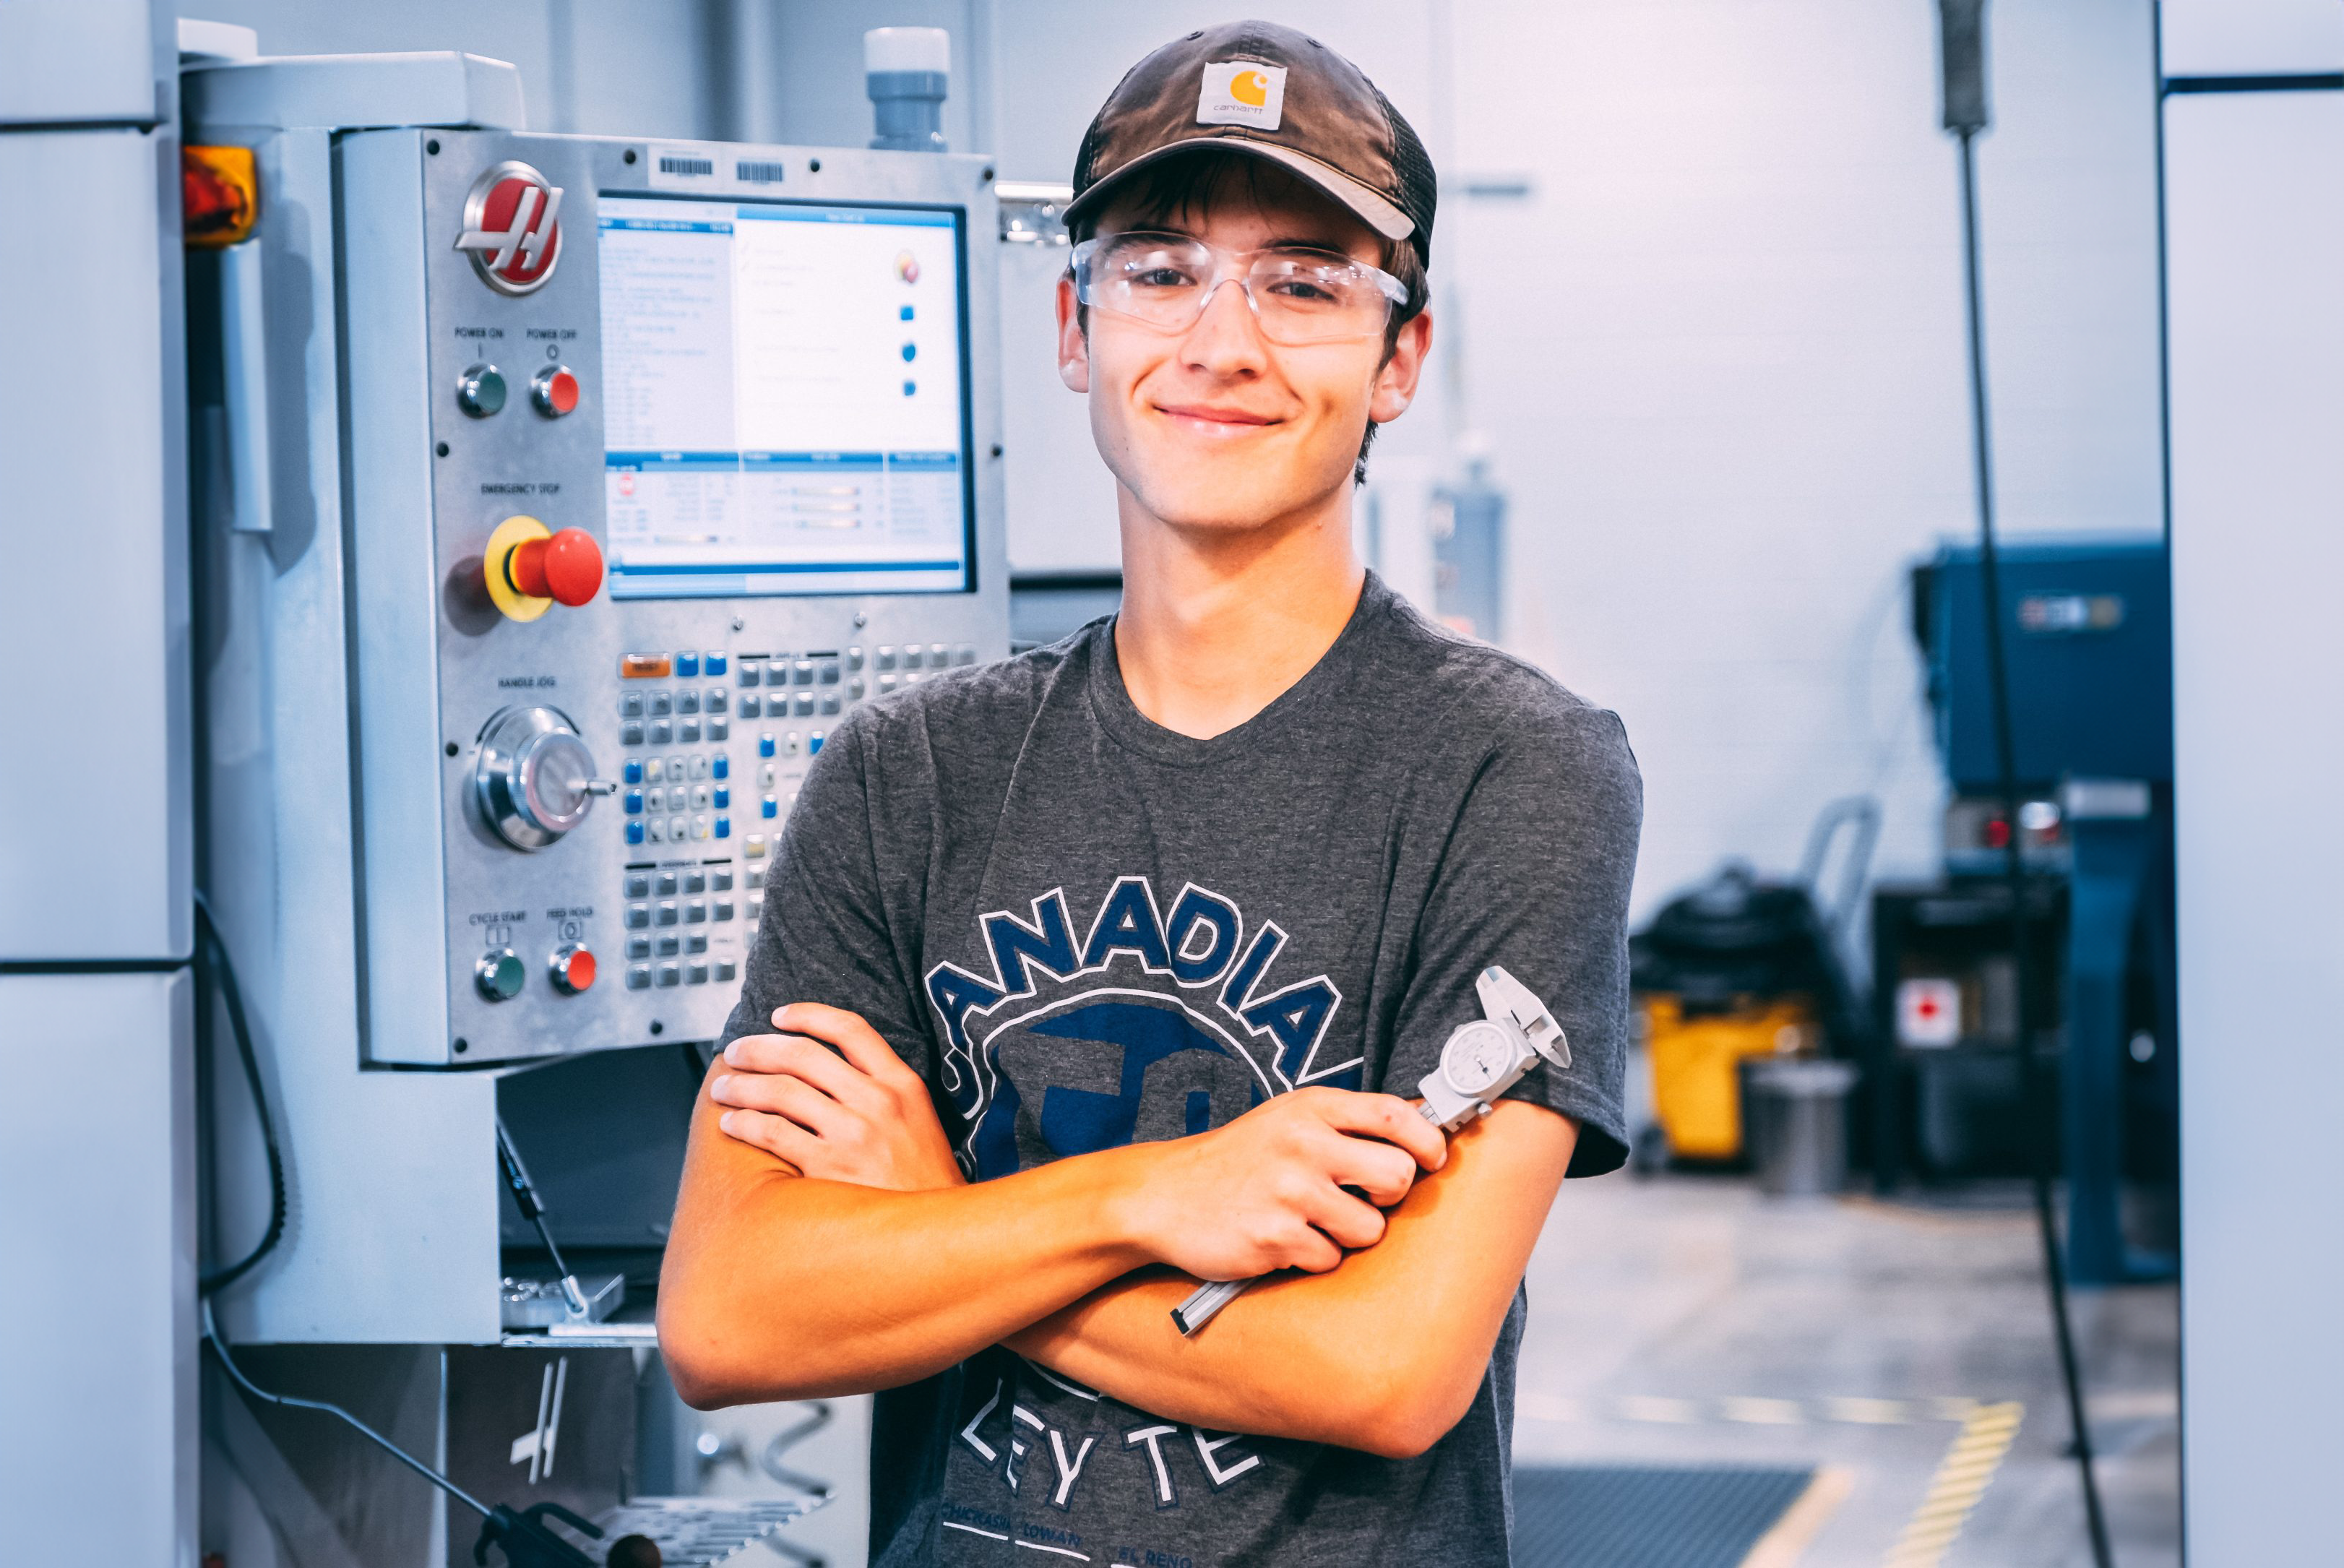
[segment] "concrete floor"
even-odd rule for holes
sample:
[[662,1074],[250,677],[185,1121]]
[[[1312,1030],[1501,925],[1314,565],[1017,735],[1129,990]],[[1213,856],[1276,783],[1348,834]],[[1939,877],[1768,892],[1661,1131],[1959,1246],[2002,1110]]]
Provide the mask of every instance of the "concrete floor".
[[[1943,1557],[1906,1550],[1895,1562],[1978,1568],[2087,1568],[2090,1563],[2032,1222],[2023,1185],[1965,1191],[1955,1201],[1770,1200],[1739,1179],[1624,1174],[1566,1186],[1531,1263],[1515,1442],[1516,1462],[1818,1465],[1834,1472],[1813,1511],[1827,1513],[1802,1549],[1770,1559],[1768,1568],[1875,1568],[1890,1558],[1976,1405],[2016,1400],[2025,1409],[2015,1440]],[[2177,1292],[2169,1285],[2076,1293],[2074,1309],[2116,1557],[2122,1568],[2178,1568]]]

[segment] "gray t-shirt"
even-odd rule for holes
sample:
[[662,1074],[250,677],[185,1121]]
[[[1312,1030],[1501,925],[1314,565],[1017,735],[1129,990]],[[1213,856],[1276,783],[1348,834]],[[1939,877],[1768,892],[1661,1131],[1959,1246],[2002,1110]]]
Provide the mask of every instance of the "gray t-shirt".
[[[727,1037],[765,1031],[773,1008],[801,999],[857,1010],[925,1077],[965,1170],[975,1180],[1109,1147],[1199,1133],[1302,1084],[1412,1093],[1453,1027],[1480,1016],[1473,976],[1500,963],[1546,1001],[1571,1039],[1572,1067],[1540,1067],[1509,1092],[1578,1121],[1574,1176],[1615,1169],[1626,1151],[1622,1095],[1627,1000],[1626,911],[1641,819],[1641,782],[1621,723],[1523,663],[1432,625],[1371,575],[1349,626],[1312,671],[1243,726],[1203,741],[1157,727],[1135,708],[1120,679],[1109,619],[1036,652],[935,678],[854,711],[812,767],[766,881],[761,928]],[[1220,1563],[1496,1563],[1507,1559],[1512,1377],[1524,1307],[1518,1291],[1479,1394],[1460,1423],[1419,1459],[1390,1462],[1341,1447],[1198,1430],[1150,1416],[999,1349],[877,1400],[873,1450],[874,1564]]]

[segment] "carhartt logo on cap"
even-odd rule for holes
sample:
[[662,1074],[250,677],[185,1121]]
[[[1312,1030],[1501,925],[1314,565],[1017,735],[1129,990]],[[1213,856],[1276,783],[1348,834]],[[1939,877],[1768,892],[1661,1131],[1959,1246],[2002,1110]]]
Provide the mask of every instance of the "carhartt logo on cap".
[[1279,128],[1287,67],[1240,60],[1205,64],[1195,122],[1201,125],[1238,125],[1269,131]]

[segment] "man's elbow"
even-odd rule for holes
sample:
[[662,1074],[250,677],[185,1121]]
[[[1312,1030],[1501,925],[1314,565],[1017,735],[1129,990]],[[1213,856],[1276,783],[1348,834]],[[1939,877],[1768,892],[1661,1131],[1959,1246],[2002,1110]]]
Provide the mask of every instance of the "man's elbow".
[[685,1303],[672,1303],[663,1295],[658,1313],[658,1344],[669,1380],[679,1398],[692,1410],[710,1411],[751,1401],[755,1395],[744,1386],[743,1371],[725,1351],[726,1336],[707,1321],[706,1314]]
[[800,1367],[803,1358],[788,1353],[790,1341],[798,1338],[776,1304],[756,1309],[736,1290],[728,1288],[719,1272],[692,1267],[672,1244],[661,1280],[656,1314],[657,1342],[672,1385],[685,1405],[702,1411],[794,1397],[775,1369]]
[[1420,1458],[1452,1430],[1470,1408],[1480,1385],[1480,1377],[1460,1378],[1444,1370],[1396,1378],[1377,1395],[1369,1406],[1345,1420],[1345,1434],[1332,1440],[1389,1461]]

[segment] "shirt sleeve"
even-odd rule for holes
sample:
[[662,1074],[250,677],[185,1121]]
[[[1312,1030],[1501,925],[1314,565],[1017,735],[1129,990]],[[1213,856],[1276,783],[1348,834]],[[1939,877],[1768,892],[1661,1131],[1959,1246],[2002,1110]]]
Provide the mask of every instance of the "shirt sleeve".
[[1629,1012],[1627,919],[1642,813],[1641,776],[1619,717],[1606,710],[1558,704],[1521,717],[1483,755],[1461,796],[1414,937],[1415,965],[1399,1003],[1384,1087],[1407,1096],[1437,1066],[1441,1047],[1457,1026],[1483,1016],[1474,980],[1485,966],[1500,965],[1544,1002],[1566,1035],[1572,1064],[1566,1069],[1543,1061],[1504,1094],[1555,1109],[1580,1124],[1571,1176],[1600,1175],[1622,1166],[1629,1149],[1623,1096]]
[[840,725],[810,768],[767,868],[758,929],[747,963],[741,996],[725,1027],[720,1047],[741,1036],[772,1032],[771,1014],[792,1002],[818,1002],[858,1013],[931,1083],[930,1037],[915,1008],[915,995],[887,921],[873,835],[864,729],[857,714]]

